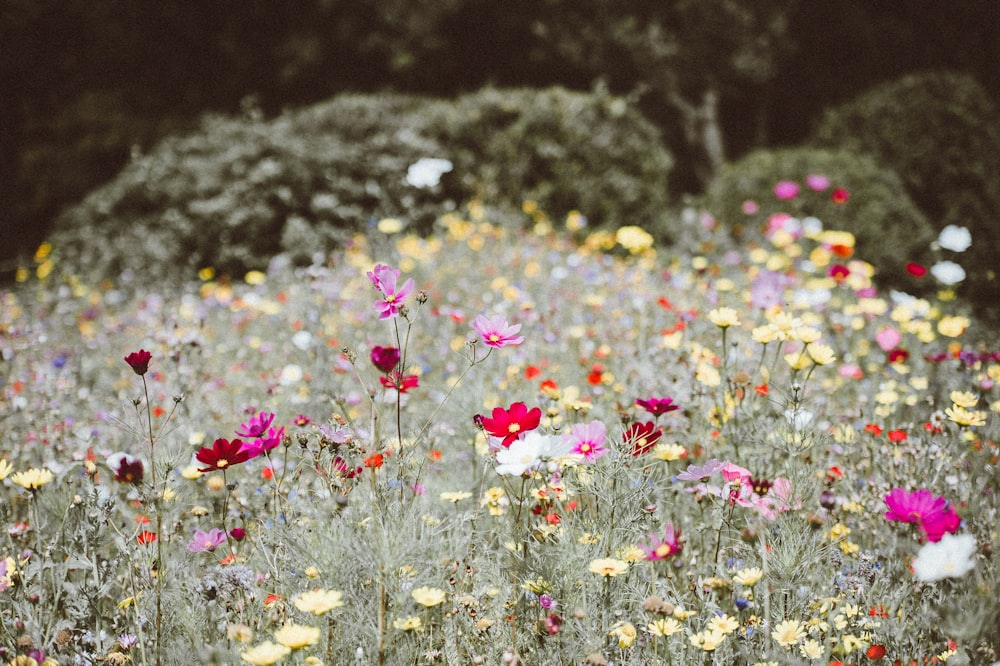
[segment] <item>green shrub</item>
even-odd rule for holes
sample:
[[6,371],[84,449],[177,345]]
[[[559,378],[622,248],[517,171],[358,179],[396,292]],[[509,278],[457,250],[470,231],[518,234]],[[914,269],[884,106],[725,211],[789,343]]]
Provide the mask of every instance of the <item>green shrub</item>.
[[948,225],[965,226],[971,231],[973,245],[965,254],[945,257],[963,265],[969,277],[958,289],[981,308],[1000,301],[1000,290],[995,271],[995,252],[1000,242],[1000,115],[995,104],[981,85],[969,75],[938,71],[910,75],[876,88],[852,101],[825,113],[815,130],[812,142],[820,146],[838,146],[849,150],[868,153],[899,174],[910,196],[939,230]]
[[[208,117],[196,133],[163,141],[150,154],[136,159],[113,181],[59,218],[53,242],[70,270],[92,270],[107,276],[129,269],[138,276],[192,275],[199,267],[210,266],[230,275],[265,266],[275,254],[284,251],[303,264],[381,218],[394,217],[409,228],[426,233],[444,211],[476,196],[493,205],[518,209],[527,198],[555,217],[579,209],[594,226],[657,223],[667,204],[666,181],[672,162],[654,127],[622,100],[606,95],[554,90],[487,90],[451,101],[398,95],[347,95],[273,119]],[[406,182],[408,168],[422,158],[444,158],[454,165],[435,186],[416,187]]]
[[[738,233],[744,230],[751,234],[775,213],[787,213],[796,217],[814,216],[822,222],[825,228],[849,231],[855,235],[857,256],[875,265],[879,279],[883,284],[920,293],[929,286],[929,278],[918,281],[905,270],[908,262],[927,264],[933,260],[931,246],[936,234],[927,219],[909,198],[898,176],[868,156],[803,147],[777,150],[758,150],[725,167],[709,189],[702,201],[703,206],[723,223]],[[782,200],[775,196],[775,184],[786,180],[798,183],[799,193],[794,199]],[[825,176],[830,184],[821,190],[813,190],[805,180],[811,175]],[[847,200],[841,203],[834,202],[834,192],[839,189],[846,191]],[[753,202],[758,210],[750,214],[744,211],[744,203]]]

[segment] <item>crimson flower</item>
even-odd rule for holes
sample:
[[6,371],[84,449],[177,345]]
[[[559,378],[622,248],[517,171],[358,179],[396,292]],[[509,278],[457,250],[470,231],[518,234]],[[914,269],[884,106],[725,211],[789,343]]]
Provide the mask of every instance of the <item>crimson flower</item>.
[[523,434],[538,427],[541,419],[541,408],[535,407],[529,411],[524,402],[515,402],[506,410],[500,407],[493,408],[492,417],[484,417],[481,424],[488,434],[502,439],[501,446],[508,447]]
[[885,514],[885,520],[917,524],[929,541],[938,542],[945,533],[955,533],[962,523],[960,518],[944,497],[936,497],[929,489],[919,489],[911,493],[902,488],[894,488],[883,498],[889,510]]
[[238,439],[230,440],[220,438],[215,440],[211,448],[203,447],[197,452],[196,459],[207,466],[203,468],[199,468],[199,472],[204,472],[224,470],[233,465],[245,462],[251,457],[244,447],[244,442]]
[[640,456],[650,451],[656,444],[662,435],[662,431],[651,421],[643,423],[635,422],[623,433],[623,441],[627,449],[634,456]]
[[915,262],[908,262],[906,265],[906,269],[909,274],[915,277],[920,278],[924,277],[927,274],[928,270],[925,266]]
[[680,409],[679,405],[673,404],[673,398],[669,397],[660,398],[638,399],[634,403],[641,407],[654,416],[654,417],[666,413]]
[[138,352],[133,352],[124,358],[125,362],[129,365],[136,374],[140,376],[146,374],[152,356],[151,353],[141,348]]
[[398,371],[394,371],[385,376],[379,377],[380,383],[386,388],[396,389],[401,394],[405,394],[408,390],[419,386],[419,377],[416,375],[405,375]]
[[390,347],[374,346],[371,350],[370,357],[373,364],[377,369],[384,373],[388,373],[392,371],[399,362],[401,357],[400,350],[395,347]]
[[138,485],[142,482],[144,474],[144,467],[142,461],[124,452],[120,452],[111,455],[107,459],[107,463],[114,472],[114,477],[117,482]]

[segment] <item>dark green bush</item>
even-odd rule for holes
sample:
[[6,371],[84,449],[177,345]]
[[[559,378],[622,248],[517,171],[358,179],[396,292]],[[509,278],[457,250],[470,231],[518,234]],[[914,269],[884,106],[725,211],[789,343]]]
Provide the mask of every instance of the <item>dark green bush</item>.
[[811,143],[868,153],[899,174],[914,202],[923,210],[937,230],[951,224],[966,227],[971,231],[973,246],[963,254],[944,257],[963,265],[969,277],[957,290],[981,307],[1000,302],[1000,286],[996,276],[995,257],[1000,241],[1000,115],[992,99],[975,79],[967,75],[942,71],[910,75],[876,88],[852,101],[825,113],[815,130]]
[[[906,264],[911,261],[926,264],[934,260],[931,245],[937,234],[923,214],[909,198],[898,176],[868,156],[813,148],[793,148],[789,149],[756,151],[725,167],[709,189],[702,202],[703,206],[721,222],[738,233],[754,234],[772,214],[783,212],[797,217],[814,216],[822,222],[825,228],[849,231],[856,236],[856,254],[876,267],[878,279],[884,284],[917,292],[929,288],[928,278],[918,281],[906,271]],[[793,200],[779,200],[775,195],[775,184],[786,180],[796,182],[801,190]],[[826,176],[830,185],[821,191],[812,190],[805,182],[809,175]],[[835,203],[833,193],[838,189],[846,190],[847,202]],[[758,211],[748,215],[742,208],[747,200],[755,203]]]
[[[426,233],[443,211],[475,196],[493,205],[519,209],[523,199],[533,199],[554,217],[577,209],[595,225],[652,224],[662,218],[667,202],[666,181],[672,162],[654,127],[623,101],[608,95],[552,90],[487,90],[451,101],[398,95],[345,96],[273,119],[209,117],[195,134],[168,139],[132,163],[115,179],[59,218],[53,241],[67,268],[113,275],[130,268],[137,276],[190,275],[204,265],[232,274],[265,266],[272,256],[285,250],[298,262],[308,262],[314,254],[327,252],[349,235],[384,217],[395,217],[411,228]],[[418,188],[406,183],[407,168],[422,157],[449,159],[454,165],[437,186]]]

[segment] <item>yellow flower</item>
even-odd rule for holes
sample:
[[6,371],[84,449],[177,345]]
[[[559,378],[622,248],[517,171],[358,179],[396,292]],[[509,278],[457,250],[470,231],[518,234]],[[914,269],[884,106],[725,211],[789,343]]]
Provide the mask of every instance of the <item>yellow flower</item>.
[[380,232],[388,235],[400,232],[403,228],[402,222],[395,218],[382,218],[377,224],[377,228]]
[[697,611],[692,611],[684,610],[683,607],[675,606],[673,613],[675,618],[682,621],[687,619],[697,614]]
[[16,473],[11,476],[11,480],[16,484],[28,490],[36,490],[52,481],[54,477],[53,473],[47,469],[43,468],[32,468],[26,471]]
[[975,407],[978,402],[978,397],[974,394],[970,392],[951,391],[949,395],[950,400],[957,406],[968,409]]
[[300,594],[295,598],[293,603],[298,610],[316,615],[322,615],[335,608],[341,607],[344,605],[341,592],[333,590],[314,589]]
[[492,487],[485,491],[480,503],[481,506],[487,506],[491,516],[501,516],[504,512],[504,507],[509,505],[509,499],[506,497],[504,489],[500,487]]
[[411,595],[417,603],[427,607],[432,607],[443,603],[446,598],[446,593],[442,590],[425,586],[412,590]]
[[302,648],[313,644],[320,638],[320,628],[290,623],[283,626],[275,632],[274,636],[278,643],[289,648],[296,649]]
[[958,405],[951,406],[945,410],[946,416],[952,421],[961,426],[971,427],[985,425],[987,413],[982,411],[969,411]]
[[708,630],[726,635],[735,631],[739,628],[739,622],[734,618],[726,614],[719,616],[713,617],[708,624]]
[[611,577],[619,575],[627,571],[629,567],[628,563],[621,560],[610,558],[598,559],[592,561],[589,566],[589,571],[593,573],[601,575],[605,577]]
[[630,225],[619,228],[615,235],[615,241],[632,254],[638,254],[652,247],[654,240],[652,236],[642,228],[637,226]]
[[792,331],[792,338],[808,345],[819,340],[821,336],[821,332],[813,326],[799,326]]
[[240,653],[240,657],[246,662],[258,666],[270,666],[285,657],[291,652],[290,648],[268,641]]
[[807,354],[800,352],[795,352],[784,355],[785,362],[794,370],[799,371],[804,370],[810,366],[811,360]]
[[725,640],[726,635],[722,633],[708,630],[703,632],[699,632],[690,636],[689,641],[693,646],[698,647],[705,651],[713,651]]
[[443,501],[457,503],[462,500],[472,497],[472,492],[442,492],[440,495],[440,500]]
[[948,337],[958,337],[963,334],[970,324],[969,319],[963,316],[945,316],[937,323],[937,328],[940,333]]
[[802,656],[812,660],[818,659],[825,654],[825,650],[823,646],[814,639],[808,639],[800,648],[800,652]]
[[787,620],[778,624],[775,629],[771,634],[772,638],[784,647],[792,646],[798,643],[806,634],[801,622],[794,620]]
[[248,643],[252,640],[253,632],[249,626],[239,623],[228,624],[226,628],[226,633],[228,640],[237,641],[241,643]]
[[619,551],[620,556],[624,558],[627,562],[632,563],[645,560],[645,552],[635,544],[625,549]]
[[631,647],[634,643],[637,636],[637,632],[634,626],[630,623],[619,623],[609,632],[608,636],[613,636],[618,638],[618,644],[620,649],[626,649]]
[[675,461],[683,457],[687,452],[684,447],[675,443],[658,443],[651,452],[652,457],[666,462]]
[[821,366],[829,364],[837,359],[832,348],[824,344],[810,344],[807,348],[807,352],[815,364]]
[[4,480],[11,472],[13,468],[11,464],[5,459],[0,460],[0,481]]
[[784,338],[780,330],[771,324],[756,327],[751,331],[751,336],[754,341],[760,344],[767,344]]
[[718,327],[724,329],[733,326],[738,326],[740,323],[738,313],[733,308],[725,307],[720,307],[712,310],[708,314],[708,319]]
[[648,623],[646,628],[647,632],[654,636],[661,637],[668,637],[674,634],[682,631],[682,627],[680,623],[673,618],[665,618],[656,620]]
[[422,623],[421,618],[414,616],[404,619],[397,619],[392,622],[395,629],[402,631],[422,631]]
[[747,568],[738,571],[733,577],[734,581],[746,587],[751,587],[761,580],[764,572],[759,568]]

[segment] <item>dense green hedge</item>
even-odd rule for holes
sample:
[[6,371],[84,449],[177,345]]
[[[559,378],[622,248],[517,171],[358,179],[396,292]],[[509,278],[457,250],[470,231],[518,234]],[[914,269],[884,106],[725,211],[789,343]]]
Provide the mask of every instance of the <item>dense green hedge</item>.
[[973,245],[964,253],[945,256],[966,268],[969,277],[957,290],[982,307],[1000,301],[1000,285],[996,277],[996,252],[1000,245],[1000,115],[995,104],[980,84],[968,75],[939,71],[909,75],[876,88],[850,102],[826,112],[817,126],[811,141],[814,145],[831,146],[870,154],[900,175],[909,194],[938,230],[948,225],[965,226],[971,231]]
[[[395,217],[408,227],[427,232],[445,210],[475,196],[492,205],[519,208],[524,199],[533,199],[555,218],[575,209],[587,216],[591,225],[660,224],[667,204],[666,180],[673,163],[655,128],[622,100],[609,95],[576,93],[565,90],[487,90],[450,101],[399,95],[345,96],[273,119],[209,117],[195,134],[168,139],[130,164],[117,178],[59,218],[53,241],[66,268],[113,276],[128,268],[140,276],[189,275],[204,265],[233,274],[265,266],[274,254],[287,250],[301,263],[334,247],[347,236],[383,217]],[[408,168],[422,158],[447,158],[454,166],[434,187],[415,187],[406,181]]]
[[[911,262],[926,264],[934,260],[931,245],[936,236],[933,227],[908,196],[899,177],[892,171],[881,166],[872,157],[846,152],[801,147],[781,150],[759,150],[724,168],[703,199],[702,205],[723,223],[736,231],[753,236],[772,214],[783,212],[801,218],[808,216],[818,217],[825,228],[850,231],[855,235],[857,255],[876,266],[878,279],[884,284],[919,292],[929,287],[928,279],[917,280],[906,271],[906,263]],[[775,194],[775,185],[782,181],[790,181],[798,184],[799,192],[793,199],[781,200]],[[821,190],[810,189],[806,180],[810,175],[826,176],[830,184]],[[836,203],[834,195],[835,190],[844,190],[847,201]],[[755,203],[756,212],[745,213],[744,206],[747,201]]]

